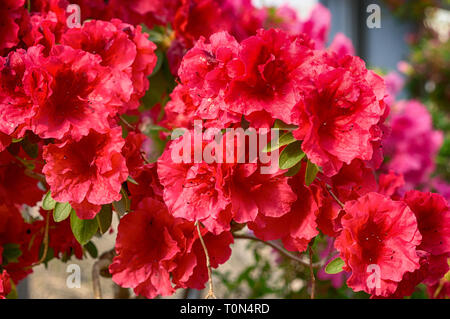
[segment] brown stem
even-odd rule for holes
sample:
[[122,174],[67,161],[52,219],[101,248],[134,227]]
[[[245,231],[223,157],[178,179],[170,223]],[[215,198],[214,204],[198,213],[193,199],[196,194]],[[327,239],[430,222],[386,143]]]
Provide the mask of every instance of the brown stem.
[[333,198],[341,207],[343,209],[344,209],[344,205],[345,206],[333,192],[331,186],[327,184],[326,186],[329,193]]
[[210,261],[210,259],[207,248],[202,236],[199,223],[198,224],[198,220],[195,224],[196,225],[200,241],[203,248],[205,254],[208,272],[209,282],[209,289],[208,293],[205,298],[205,299],[209,299],[211,298],[216,299],[216,297],[214,293],[213,283],[211,266]]
[[41,182],[47,189],[48,187],[45,176],[41,174],[35,172],[29,169],[26,169],[24,172],[25,175],[32,178],[37,180]]
[[313,254],[311,244],[309,247],[309,265],[311,281],[311,299],[314,299],[315,297],[315,279],[313,267],[312,261],[313,259]]
[[93,290],[94,298],[97,299],[102,299],[102,294],[100,280],[100,276],[103,269],[107,268],[110,264],[114,255],[114,251],[112,250],[101,255],[99,260],[94,263],[92,270],[92,276]]
[[[276,250],[286,257],[287,257],[301,264],[306,267],[310,267],[310,262],[306,262],[297,256],[294,255],[287,251],[281,247],[274,243],[269,241],[265,241],[258,238],[250,235],[240,234],[233,234],[235,239],[246,239],[260,242],[265,244]],[[321,263],[316,263],[318,264],[313,264],[313,267],[320,267]]]
[[49,244],[49,221],[51,216],[50,215],[50,211],[47,211],[46,222],[45,227],[43,240],[42,244],[44,245],[44,248],[42,256],[40,260],[31,266],[33,267],[41,264],[46,260],[48,252]]

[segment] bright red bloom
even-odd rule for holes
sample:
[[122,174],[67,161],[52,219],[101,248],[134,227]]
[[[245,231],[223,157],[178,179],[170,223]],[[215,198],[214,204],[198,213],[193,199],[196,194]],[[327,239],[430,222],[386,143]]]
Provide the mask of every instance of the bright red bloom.
[[[229,67],[237,56],[239,45],[235,38],[225,32],[220,32],[211,36],[208,44],[204,38],[200,38],[196,44],[184,57],[178,73],[184,88],[177,92],[171,109],[187,108],[187,114],[189,115],[189,110],[195,109],[194,116],[207,120],[217,127],[225,127],[230,123],[239,123],[241,119],[240,114],[231,112],[224,100],[224,96],[230,81],[231,81]],[[189,93],[190,97],[186,96],[185,93]]]
[[99,55],[101,58],[101,65],[109,68],[114,78],[115,84],[120,87],[119,93],[119,97],[122,101],[126,102],[130,99],[130,95],[132,90],[132,85],[129,73],[132,64],[136,57],[136,47],[133,42],[129,39],[127,34],[110,22],[96,20],[92,20],[83,24],[82,28],[74,28],[70,29],[63,35],[62,44],[70,46],[75,49],[80,49],[90,53]]
[[7,51],[7,50],[12,48],[18,44],[19,40],[20,19],[21,19],[23,15],[28,14],[24,6],[26,0],[3,0],[0,6],[0,21],[2,21],[0,28],[0,55],[4,55]]
[[[25,76],[24,81],[31,82],[32,99],[39,101],[39,108],[37,113],[33,118],[31,124],[33,131],[42,138],[54,138],[61,139],[67,134],[77,139],[88,134],[90,129],[94,129],[99,132],[107,132],[109,128],[108,117],[116,113],[120,104],[115,97],[120,93],[120,85],[115,84],[108,68],[101,66],[101,57],[66,46],[57,45],[52,49],[48,58],[41,58],[36,71]],[[40,95],[42,91],[47,92],[48,96],[44,100]],[[36,77],[40,80],[37,84],[31,81]]]
[[231,31],[232,23],[228,18],[225,11],[221,6],[220,0],[181,0],[182,4],[177,10],[173,24],[176,35],[184,41],[186,47],[191,48],[196,40],[203,36],[208,38],[213,34],[220,31]]
[[112,129],[108,134],[102,134],[92,131],[78,141],[69,139],[59,144],[51,144],[45,147],[43,156],[46,161],[43,172],[50,187],[53,198],[59,202],[69,202],[76,211],[78,216],[83,219],[91,219],[99,212],[101,205],[110,203],[121,199],[120,191],[122,183],[128,178],[128,172],[125,159],[121,153],[124,142],[121,135],[121,127]]
[[[335,59],[332,54],[320,54],[313,57],[311,61],[298,70],[299,76],[304,72],[302,83],[303,99],[296,107],[293,116],[298,116],[298,119],[293,121],[301,127],[293,133],[296,138],[303,141],[302,148],[312,162],[323,168],[325,174],[329,176],[335,175],[344,163],[349,164],[355,159],[368,161],[372,159],[374,152],[372,142],[379,140],[380,122],[385,112],[386,107],[383,102],[384,94],[384,80],[371,71],[367,70],[363,61],[356,57],[347,56],[339,60]],[[321,63],[319,67],[315,67],[312,72],[310,63],[314,65]]]
[[310,240],[318,234],[316,219],[318,208],[316,197],[312,188],[306,187],[304,184],[306,165],[303,165],[303,172],[293,177],[289,180],[289,184],[294,192],[297,196],[297,200],[293,203],[289,212],[279,217],[268,217],[262,214],[258,215],[254,222],[249,223],[249,227],[255,234],[259,238],[263,240],[269,240],[282,239],[284,245],[288,250],[301,252],[306,250]]
[[[203,153],[205,148],[213,145],[224,152],[230,147],[236,147],[239,139],[231,140],[226,136],[217,144],[211,140],[203,140],[203,144],[196,145],[194,134],[189,134],[171,144],[166,150],[158,161],[158,173],[161,183],[164,187],[164,199],[170,211],[174,216],[184,218],[191,221],[201,221],[211,232],[218,233],[230,229],[230,223],[232,219],[239,223],[254,221],[257,215],[261,214],[268,217],[279,217],[289,212],[292,204],[297,198],[288,183],[288,179],[283,175],[284,171],[279,170],[270,174],[261,174],[261,166],[255,162],[245,163],[240,163],[236,160],[227,161],[224,154],[222,162],[215,160],[211,163],[195,160],[195,150]],[[187,142],[192,148],[191,157],[184,161],[177,163],[173,157]]]
[[[11,280],[9,275],[7,271],[5,270],[4,270],[0,272],[0,299],[6,299],[6,296],[10,293],[12,288],[11,285]],[[0,253],[2,252],[0,248]]]
[[[319,174],[321,181],[317,183],[321,188],[321,197],[319,212],[317,219],[319,229],[325,234],[329,236],[336,237],[341,230],[340,219],[343,213],[341,208],[335,199],[331,196],[330,191],[343,203],[350,200],[355,200],[369,192],[376,191],[377,186],[373,169],[367,168],[364,162],[360,160],[354,160],[350,165],[344,164],[338,174],[330,178],[320,173]],[[329,191],[327,184],[332,188]]]
[[[355,291],[363,291],[378,296],[388,296],[394,292],[405,273],[412,272],[420,267],[418,255],[416,251],[421,242],[421,236],[418,230],[417,221],[413,213],[405,203],[393,201],[387,197],[376,193],[369,193],[359,199],[345,203],[345,214],[341,221],[343,229],[334,244],[340,253],[340,257],[345,261],[344,270],[352,273],[346,284]],[[380,279],[373,282],[371,274]],[[377,267],[380,272],[373,273]]]
[[[28,49],[28,52],[19,49],[17,52],[12,52],[5,58],[0,57],[0,132],[10,135],[22,124],[26,123],[29,120],[36,114],[37,108],[36,102],[30,96],[31,85],[33,82],[26,80],[25,75],[34,74],[33,69],[28,67],[32,62],[40,57],[41,51],[36,47]],[[36,75],[34,85],[37,85],[42,80]],[[44,90],[40,91],[45,94]]]
[[417,191],[410,191],[405,194],[404,200],[416,216],[418,222],[419,230],[422,236],[422,244],[417,248],[426,251],[434,255],[438,255],[450,253],[450,209],[448,204],[444,198],[439,194],[425,193]]
[[291,36],[281,30],[272,29],[268,30],[259,30],[256,36],[250,37],[241,43],[238,60],[231,64],[228,72],[232,78],[229,90],[226,95],[225,100],[230,111],[247,116],[252,113],[264,111],[272,116],[287,123],[291,123],[291,112],[298,101],[298,90],[296,84],[297,75],[296,70],[312,53],[312,44],[304,36]]
[[112,21],[117,27],[125,32],[136,47],[136,57],[131,67],[131,78],[133,85],[133,90],[130,101],[121,109],[137,109],[140,104],[140,99],[144,96],[150,85],[148,78],[152,73],[157,63],[157,57],[155,53],[157,46],[148,39],[149,35],[143,32],[141,26],[134,26],[123,23],[120,20],[114,19]]
[[[46,220],[46,218],[50,218],[49,223],[49,241],[48,245],[52,250],[54,257],[60,259],[68,258],[73,255],[79,259],[83,259],[83,248],[77,241],[72,232],[69,219],[59,222],[55,222],[51,214],[49,214],[41,209],[39,213],[43,216],[43,220],[36,221],[31,224],[34,241],[38,243],[42,243],[44,239]],[[38,251],[41,245],[37,245]]]
[[31,177],[25,175],[25,168],[23,164],[8,152],[6,151],[0,153],[0,203],[2,203],[13,206],[19,206],[26,204],[31,207],[35,206],[37,202],[42,199],[44,192],[38,186],[38,181]]
[[7,245],[14,245],[22,252],[15,262],[2,258],[3,253],[0,254],[0,263],[3,269],[7,271],[11,278],[16,284],[28,275],[33,272],[31,265],[38,261],[38,249],[36,249],[40,244],[42,242],[35,241],[31,241],[33,236],[32,231],[32,226],[26,223],[25,222],[19,210],[13,206],[0,204],[0,253],[6,249],[7,249]]
[[[120,221],[116,247],[116,255],[109,269],[113,276],[114,281],[123,287],[132,287],[136,294],[149,298],[153,298],[159,295],[165,296],[170,295],[175,291],[171,279],[176,287],[202,289],[208,278],[208,274],[206,266],[206,259],[194,224],[181,219],[174,218],[167,210],[164,203],[148,198],[143,200],[137,210],[124,216]],[[229,246],[234,240],[230,233],[224,233],[218,236],[206,233],[204,228],[202,234],[210,256],[212,267],[217,268],[219,264],[223,263],[232,255]]]

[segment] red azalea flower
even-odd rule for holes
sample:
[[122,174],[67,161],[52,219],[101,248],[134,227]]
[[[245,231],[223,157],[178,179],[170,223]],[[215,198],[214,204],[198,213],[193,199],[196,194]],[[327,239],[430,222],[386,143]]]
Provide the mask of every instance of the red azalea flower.
[[[208,276],[204,254],[194,224],[175,218],[168,213],[164,203],[148,198],[143,200],[137,210],[124,216],[120,221],[116,247],[117,254],[109,268],[115,282],[124,287],[134,288],[135,293],[152,299],[158,295],[166,296],[172,294],[174,290],[171,280],[175,283],[177,287],[203,288]],[[207,234],[203,228],[202,235],[209,250],[211,261],[211,266],[215,268],[229,258],[231,251],[228,246],[234,241],[230,233],[224,233],[219,236]]]
[[[192,49],[185,54],[178,73],[184,88],[180,90],[182,101],[184,101],[188,109],[192,108],[191,103],[195,109],[195,116],[204,119],[209,120],[211,126],[221,127],[225,127],[230,123],[239,123],[241,120],[241,115],[230,111],[224,101],[224,95],[230,81],[230,72],[228,68],[233,62],[237,55],[239,45],[235,38],[230,35],[226,32],[220,32],[211,36],[208,44],[204,38],[200,38]],[[189,93],[190,98],[184,96],[185,93]],[[176,99],[173,103],[177,103]]]
[[292,205],[289,212],[280,217],[269,217],[259,213],[254,222],[249,223],[249,227],[255,234],[259,238],[263,240],[269,240],[282,239],[284,245],[288,250],[301,252],[306,250],[308,244],[311,239],[318,235],[316,216],[318,212],[318,207],[315,194],[313,188],[306,187],[304,183],[305,175],[306,165],[303,165],[302,172],[288,180],[293,192],[297,195],[297,199]]
[[86,136],[77,141],[69,139],[59,144],[50,144],[44,148],[44,158],[46,162],[43,171],[50,186],[52,197],[59,202],[69,202],[76,211],[78,216],[83,219],[91,219],[99,212],[101,205],[110,203],[121,199],[120,191],[122,183],[128,178],[128,172],[125,159],[121,153],[124,143],[120,127],[112,129],[108,134],[101,134],[93,130]]
[[281,30],[272,29],[268,30],[259,30],[257,35],[244,40],[241,44],[239,52],[239,59],[228,68],[232,78],[229,90],[226,94],[225,100],[230,111],[247,116],[254,112],[263,111],[287,123],[291,123],[291,111],[298,101],[298,91],[296,85],[297,76],[295,71],[312,53],[312,44],[303,36],[291,36]]
[[416,216],[420,232],[422,236],[422,244],[417,248],[426,251],[434,255],[438,255],[450,253],[450,209],[448,204],[444,198],[439,194],[425,193],[417,191],[410,191],[405,194],[404,200]]
[[[318,228],[325,234],[332,237],[336,237],[342,228],[340,224],[340,218],[343,214],[342,209],[335,199],[331,196],[330,191],[343,203],[350,200],[355,200],[369,192],[376,191],[377,186],[373,169],[367,168],[364,162],[360,160],[354,160],[350,165],[344,164],[339,173],[331,178],[319,173],[320,181],[316,184],[321,187],[321,197],[319,213],[317,217]],[[331,189],[327,189],[330,185]]]
[[38,181],[35,179],[26,175],[24,165],[17,159],[8,152],[6,151],[0,153],[0,203],[7,204],[7,205],[20,207],[21,205],[25,204],[31,207],[35,206],[37,202],[41,200],[44,194],[43,190],[38,187]]
[[[166,150],[158,161],[158,174],[164,189],[164,199],[170,211],[174,216],[183,218],[193,221],[202,221],[211,232],[219,233],[230,228],[230,223],[233,218],[239,223],[254,221],[257,215],[261,214],[270,217],[279,217],[289,212],[292,204],[297,198],[288,183],[283,171],[279,170],[271,174],[261,174],[261,165],[254,163],[238,163],[237,158],[231,163],[227,162],[223,163],[215,162],[209,164],[205,161],[197,162],[192,154],[191,163],[177,163],[171,155],[186,142],[183,137],[171,144]],[[227,159],[225,151],[229,147],[237,145],[237,138],[231,144],[226,135],[217,145],[218,149],[224,151],[223,160]],[[192,150],[201,148],[202,155],[210,141],[204,140],[202,145],[196,145],[193,133],[186,138],[191,138],[187,143],[191,143]],[[234,152],[237,157],[238,152]]]
[[113,19],[111,22],[128,35],[129,39],[133,42],[136,47],[136,56],[131,66],[131,78],[133,85],[133,90],[130,101],[126,105],[121,107],[121,112],[130,109],[137,109],[140,104],[140,100],[145,94],[149,88],[150,83],[148,78],[152,73],[157,63],[157,57],[155,53],[157,46],[147,38],[150,36],[146,33],[142,32],[142,27],[138,25],[137,27],[123,23],[117,19]]
[[28,13],[24,6],[26,0],[3,0],[0,6],[0,21],[2,21],[0,28],[0,51],[1,55],[7,54],[7,50],[12,48],[19,43],[19,38],[20,20],[24,15]]
[[[54,221],[52,214],[41,209],[39,213],[43,216],[43,220],[35,221],[31,225],[34,240],[38,243],[43,243],[45,231],[46,219],[49,218],[49,237],[48,247],[52,249],[53,255],[56,258],[61,259],[69,257],[73,255],[80,260],[83,258],[83,248],[75,238],[71,230],[70,219],[59,222]],[[40,245],[36,245],[38,250],[42,247]]]
[[[26,81],[23,77],[27,74],[36,75],[30,65],[32,60],[38,59],[42,52],[37,47],[28,49],[28,52],[20,49],[16,52],[12,52],[5,58],[0,57],[0,131],[6,134],[11,135],[17,129],[19,125],[24,124],[36,114],[37,108],[35,101],[30,97],[31,81]],[[36,76],[34,79],[34,85],[38,85],[42,81],[42,77]],[[45,94],[45,87],[40,91]]]
[[[91,128],[99,132],[107,132],[109,128],[108,117],[116,113],[120,105],[115,97],[120,93],[120,85],[114,84],[114,79],[111,75],[108,68],[101,66],[101,57],[80,50],[76,50],[68,46],[57,45],[53,47],[48,58],[41,58],[37,67],[38,71],[26,75],[24,81],[30,82],[32,96],[36,101],[43,90],[49,93],[45,99],[39,98],[39,108],[31,123],[33,131],[42,138],[52,138],[61,139],[67,134],[77,139],[88,134]],[[36,83],[31,81],[36,77],[46,79]]]
[[[6,299],[6,296],[10,293],[12,288],[11,285],[11,280],[9,275],[7,271],[3,270],[4,271],[0,272],[0,299]],[[0,251],[1,253],[1,249]]]
[[221,6],[220,0],[183,0],[177,11],[173,23],[173,27],[178,38],[181,38],[187,48],[192,47],[196,40],[203,36],[207,38],[213,34],[220,31],[231,31],[232,24],[227,15],[225,10]]
[[394,202],[389,198],[376,193],[369,193],[359,199],[345,203],[345,214],[341,221],[343,229],[334,244],[340,253],[340,257],[345,261],[344,270],[352,273],[346,284],[355,291],[363,291],[378,296],[388,296],[394,292],[405,273],[414,271],[420,267],[418,255],[416,251],[417,247],[421,242],[421,236],[418,230],[417,221],[413,213],[404,202]]
[[[326,54],[314,58],[297,71],[305,71],[302,82],[304,97],[294,110],[293,117],[298,116],[298,124],[300,128],[293,133],[296,138],[303,141],[302,148],[312,162],[322,167],[326,175],[331,176],[336,174],[344,163],[349,164],[355,159],[368,161],[372,159],[374,151],[372,142],[379,141],[379,124],[385,113],[386,107],[382,100],[384,96],[384,83],[383,79],[365,68],[364,62],[356,57],[347,56],[340,60],[333,60],[332,55]],[[312,71],[308,65],[317,63],[323,62]]]
[[38,248],[41,242],[31,242],[33,235],[32,226],[26,223],[25,222],[19,210],[13,206],[0,204],[0,252],[4,251],[6,245],[17,245],[21,252],[21,254],[14,263],[2,258],[3,252],[0,256],[0,263],[4,269],[8,272],[11,278],[16,284],[28,275],[33,272],[31,265],[38,261],[39,256],[37,246]]
[[137,183],[137,184],[132,183],[128,183],[128,188],[131,195],[131,208],[135,209],[144,198],[150,197],[162,202],[163,202],[163,188],[159,181],[157,173],[157,167],[155,163],[150,163],[152,164],[147,164],[136,169],[130,173]]

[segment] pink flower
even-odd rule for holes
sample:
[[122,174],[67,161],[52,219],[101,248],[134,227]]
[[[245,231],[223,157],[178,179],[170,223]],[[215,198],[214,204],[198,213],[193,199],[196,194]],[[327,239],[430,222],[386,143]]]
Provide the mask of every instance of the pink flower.
[[389,169],[404,175],[407,190],[413,188],[427,182],[430,175],[434,170],[435,166],[434,159],[443,142],[443,136],[442,132],[433,130],[431,116],[425,106],[419,102],[414,101],[401,101],[394,107],[389,122],[391,125],[391,133],[384,141],[384,146],[385,155],[391,159],[386,166]]

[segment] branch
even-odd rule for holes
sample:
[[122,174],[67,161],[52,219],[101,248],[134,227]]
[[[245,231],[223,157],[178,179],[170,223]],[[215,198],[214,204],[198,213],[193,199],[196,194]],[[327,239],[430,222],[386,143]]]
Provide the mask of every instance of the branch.
[[199,222],[197,221],[195,224],[197,228],[198,233],[206,258],[207,267],[208,271],[209,283],[209,290],[207,295],[204,299],[209,299],[211,298],[216,299],[216,297],[214,293],[213,284],[212,274],[210,260],[209,254],[201,233]]
[[311,281],[311,299],[314,299],[315,297],[315,279],[313,267],[312,261],[313,259],[313,254],[311,244],[309,247],[309,265]]
[[102,255],[99,260],[94,263],[92,270],[92,276],[93,290],[94,298],[97,299],[102,299],[102,294],[100,281],[100,277],[101,271],[105,268],[107,268],[110,264],[114,255],[114,251],[112,250],[102,254]]
[[327,189],[329,193],[333,198],[341,207],[343,209],[344,209],[344,205],[345,206],[333,192],[331,186],[327,184],[326,185]]
[[31,266],[32,267],[37,266],[41,264],[46,260],[48,252],[49,244],[49,225],[50,215],[50,211],[48,211],[47,214],[43,240],[42,243],[44,246],[44,248],[42,256],[40,260]]
[[[306,267],[310,267],[310,262],[306,262],[302,259],[299,257],[292,254],[281,247],[274,243],[269,241],[265,241],[258,238],[250,235],[240,234],[234,234],[234,238],[237,239],[246,239],[260,242],[271,247],[272,248],[276,250],[286,257],[291,259],[297,262]],[[312,265],[314,268],[322,266],[321,265],[321,263],[317,263]]]

